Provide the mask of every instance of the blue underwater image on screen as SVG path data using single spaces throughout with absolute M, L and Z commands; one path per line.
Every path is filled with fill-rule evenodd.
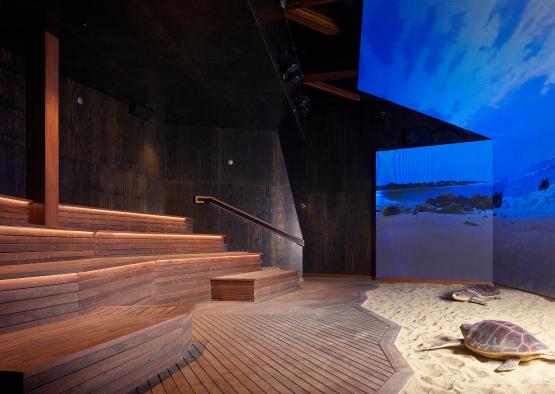
M 522 170 L 533 167 L 555 155 L 555 141 L 553 137 L 555 120 L 555 4 L 550 0 L 477 0 L 455 1 L 425 0 L 364 0 L 358 88 L 361 90 L 489 137 L 494 141 L 494 176 L 497 181 L 521 175 Z M 523 144 L 524 135 L 528 143 Z
M 555 231 L 555 3 L 551 0 L 469 0 L 461 1 L 439 0 L 364 0 L 358 86 L 360 90 L 421 112 L 492 139 L 493 182 L 493 204 L 495 208 L 494 239 L 496 280 L 551 295 L 555 295 L 555 271 L 551 256 L 555 253 L 555 241 L 551 236 Z

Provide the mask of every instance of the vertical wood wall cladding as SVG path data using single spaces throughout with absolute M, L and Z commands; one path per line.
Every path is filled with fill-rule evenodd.
M 337 100 L 313 105 L 313 110 L 304 120 L 303 131 L 308 139 L 304 153 L 296 155 L 297 160 L 288 162 L 291 181 L 297 204 L 304 203 L 307 207 L 298 211 L 302 230 L 305 237 L 304 264 L 305 272 L 335 274 L 374 275 L 375 229 L 375 154 L 377 150 L 406 148 L 404 132 L 411 128 L 433 133 L 433 144 L 472 141 L 484 138 L 419 113 L 383 100 L 364 96 L 365 100 L 357 103 Z
M 301 237 L 299 225 L 279 140 L 276 131 L 193 127 L 165 124 L 152 120 L 146 122 L 130 114 L 128 105 L 66 77 L 60 78 L 60 199 L 61 203 L 141 212 L 185 215 L 195 219 L 194 227 L 196 232 L 225 234 L 231 250 L 263 251 L 263 265 L 278 265 L 284 268 L 302 269 L 302 251 L 300 247 L 240 219 L 211 207 L 194 205 L 193 199 L 196 194 L 213 195 Z M 25 126 L 23 61 L 5 50 L 0 52 L 0 194 L 25 196 Z M 77 103 L 77 97 L 83 97 L 83 105 Z M 234 160 L 234 166 L 227 165 L 228 159 Z
M 300 237 L 300 229 L 278 137 L 276 131 L 262 131 L 181 127 L 169 128 L 167 135 L 166 186 L 166 213 L 170 214 L 191 216 L 195 221 L 195 232 L 225 233 L 232 250 L 264 251 L 263 265 L 277 265 L 283 268 L 301 269 L 302 251 L 300 247 L 282 239 L 255 225 L 213 207 L 194 204 L 194 195 L 211 195 L 221 199 Z M 231 158 L 233 165 L 227 163 Z
M 151 213 L 164 213 L 164 168 L 165 152 L 164 125 L 153 121 L 146 122 L 130 114 L 127 105 L 95 90 L 86 87 L 68 78 L 61 78 L 61 100 L 63 104 L 61 112 L 61 199 L 64 203 Z M 77 104 L 77 97 L 82 97 L 85 102 L 81 105 Z
M 11 52 L 0 48 L 0 194 L 10 194 L 24 198 L 26 177 L 25 170 L 25 80 L 23 76 L 24 70 L 24 63 L 21 57 L 17 57 Z

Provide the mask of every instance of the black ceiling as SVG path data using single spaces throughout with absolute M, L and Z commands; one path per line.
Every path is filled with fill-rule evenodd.
M 167 122 L 210 127 L 273 129 L 277 127 L 284 101 L 280 83 L 247 0 L 100 0 L 94 1 L 53 0 L 39 1 L 0 2 L 2 31 L 13 31 L 14 27 L 24 28 L 35 21 L 32 15 L 45 14 L 51 29 L 57 30 L 60 40 L 61 71 L 72 78 L 126 102 L 153 106 L 156 117 Z
M 295 22 L 289 22 L 290 27 L 297 51 L 304 73 L 314 73 L 358 69 L 359 48 L 362 14 L 362 0 L 344 0 L 310 7 L 311 9 L 332 19 L 336 22 L 340 30 L 340 35 L 325 35 Z

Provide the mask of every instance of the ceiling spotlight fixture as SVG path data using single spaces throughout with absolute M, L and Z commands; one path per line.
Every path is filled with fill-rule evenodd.
M 310 101 L 308 97 L 304 95 L 300 95 L 302 96 L 298 96 L 293 99 L 293 111 L 295 112 L 299 112 L 304 115 L 309 114 L 307 113 L 311 112 L 311 108 Z
M 299 84 L 303 82 L 303 76 L 302 72 L 298 63 L 293 62 L 288 64 L 282 69 L 286 70 L 282 72 L 282 76 L 283 80 L 289 81 L 296 84 Z

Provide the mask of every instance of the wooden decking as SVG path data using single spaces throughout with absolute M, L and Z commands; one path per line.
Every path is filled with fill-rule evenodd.
M 91 313 L 57 322 L 0 335 L 0 377 L 3 392 L 37 392 L 46 393 L 99 391 L 113 393 L 132 388 L 146 377 L 154 375 L 166 366 L 178 361 L 191 345 L 191 305 L 183 304 L 179 306 L 172 305 L 150 306 L 125 306 L 101 308 Z
M 330 393 L 334 392 L 369 393 L 374 392 L 397 393 L 413 373 L 393 344 L 400 327 L 360 307 L 361 297 L 369 284 L 353 280 L 314 279 L 304 282 L 302 290 L 263 302 L 251 303 L 229 302 L 212 302 L 199 305 L 193 316 L 193 343 L 186 357 L 178 363 L 137 388 L 138 392 L 166 393 L 261 393 Z

